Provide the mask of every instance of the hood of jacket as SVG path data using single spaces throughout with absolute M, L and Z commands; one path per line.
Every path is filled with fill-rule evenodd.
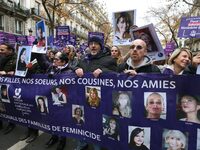
M 140 67 L 148 65 L 151 63 L 151 59 L 147 56 L 145 56 L 142 62 L 138 65 L 134 65 L 131 58 L 130 58 L 126 61 L 127 65 L 134 69 L 140 68 Z

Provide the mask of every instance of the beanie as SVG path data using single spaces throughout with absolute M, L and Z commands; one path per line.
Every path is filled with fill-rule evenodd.
M 100 38 L 96 36 L 91 36 L 93 37 L 90 37 L 88 41 L 88 46 L 91 42 L 95 42 L 99 44 L 102 50 L 103 46 L 103 43 L 101 42 L 103 42 Z

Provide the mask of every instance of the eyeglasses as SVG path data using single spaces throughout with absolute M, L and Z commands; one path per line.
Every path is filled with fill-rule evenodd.
M 140 50 L 144 48 L 140 45 L 132 45 L 131 44 L 130 49 L 133 49 L 133 51 L 136 47 L 136 50 Z

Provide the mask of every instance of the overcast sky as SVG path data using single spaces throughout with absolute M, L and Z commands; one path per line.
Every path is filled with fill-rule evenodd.
M 144 21 L 145 13 L 148 9 L 150 7 L 160 7 L 158 6 L 163 5 L 163 1 L 165 0 L 104 0 L 104 1 L 105 5 L 106 4 L 108 11 L 109 18 L 111 21 L 113 11 L 114 12 L 127 10 L 131 10 L 136 9 L 136 23 L 138 26 L 142 26 L 148 24 L 145 20 Z M 98 0 L 101 2 L 103 1 L 103 0 Z

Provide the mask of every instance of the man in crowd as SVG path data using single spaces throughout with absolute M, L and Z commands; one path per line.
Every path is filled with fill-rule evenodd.
M 136 75 L 138 73 L 160 73 L 160 72 L 159 68 L 151 63 L 151 59 L 147 56 L 147 48 L 146 44 L 143 40 L 139 39 L 137 39 L 133 41 L 130 47 L 130 57 L 126 62 L 119 65 L 118 70 L 120 72 L 124 72 L 130 75 Z
M 15 68 L 16 64 L 16 55 L 14 51 L 14 48 L 10 45 L 6 43 L 4 43 L 0 45 L 0 76 L 5 75 L 14 75 Z M 15 128 L 15 124 L 9 122 L 9 123 L 5 130 L 4 129 L 4 134 L 8 134 L 10 132 Z M 0 121 L 0 126 L 2 126 L 2 121 Z
M 117 65 L 116 60 L 111 57 L 109 51 L 103 48 L 103 42 L 99 37 L 95 36 L 91 37 L 90 37 L 88 42 L 89 46 L 89 52 L 83 60 L 80 60 L 80 61 L 76 70 L 75 69 L 75 74 L 76 72 L 77 76 L 81 77 L 83 76 L 85 72 L 93 72 L 91 73 L 95 76 L 93 77 L 99 77 L 101 73 L 108 72 L 116 71 L 117 69 Z M 76 150 L 84 150 L 88 146 L 84 141 L 80 141 L 82 142 L 79 142 L 77 147 Z M 97 150 L 101 149 L 100 148 L 98 145 L 94 145 L 94 149 Z

